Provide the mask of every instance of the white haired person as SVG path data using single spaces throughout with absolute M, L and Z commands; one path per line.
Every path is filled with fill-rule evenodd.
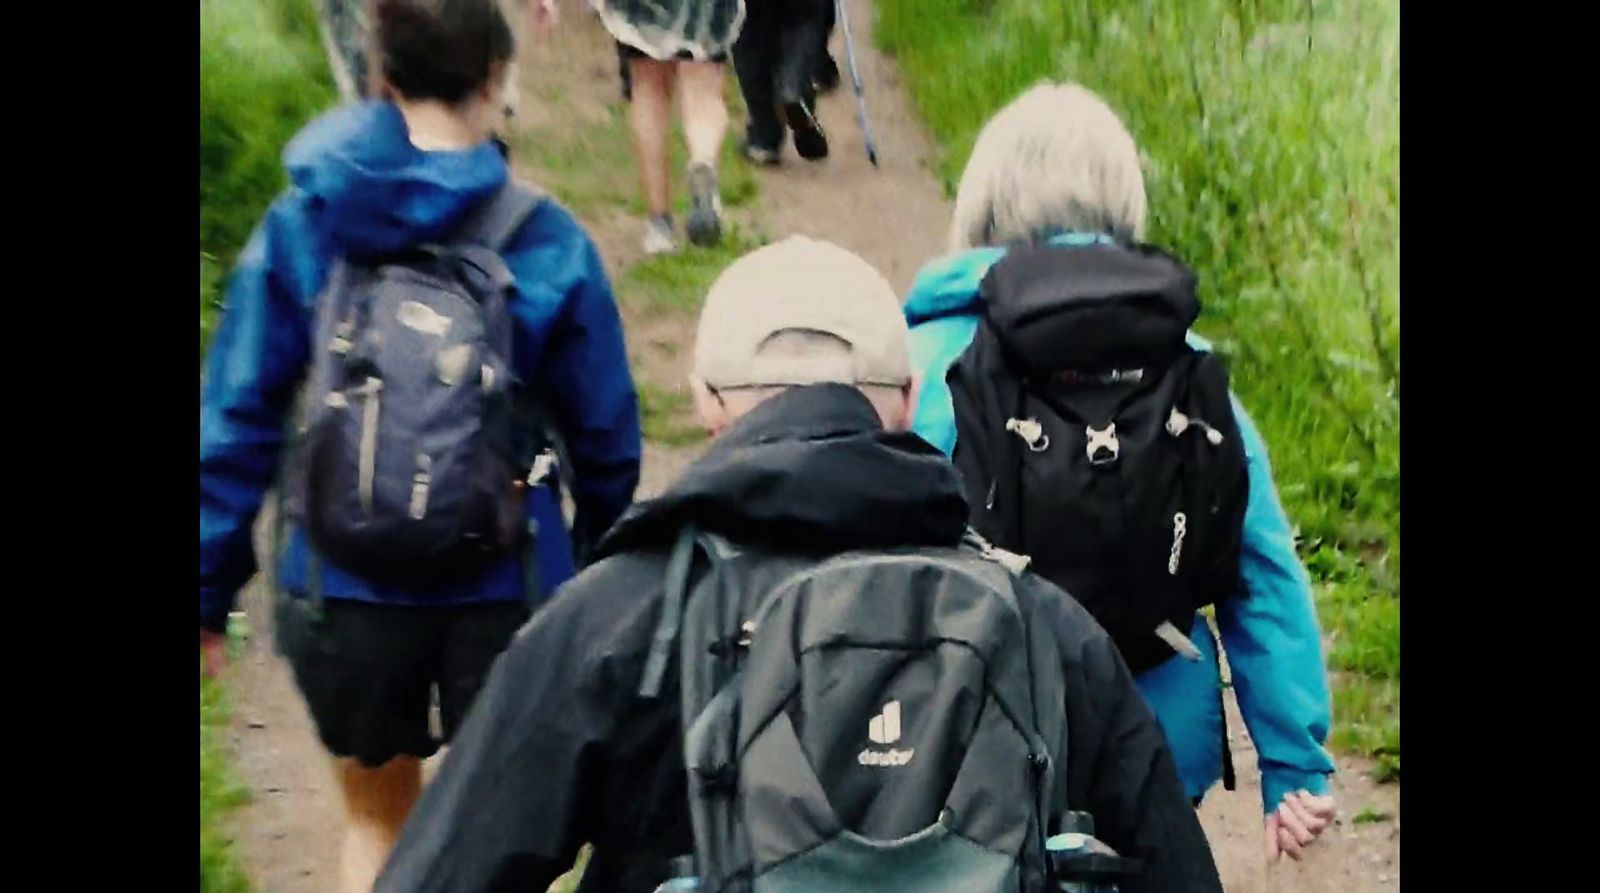
M 871 264 L 836 245 L 795 236 L 744 255 L 713 282 L 700 315 L 691 383 L 698 417 L 715 439 L 657 498 L 638 503 L 609 531 L 595 562 L 534 617 L 491 672 L 483 694 L 408 824 L 374 893 L 482 893 L 543 890 L 592 845 L 580 892 L 641 893 L 654 889 L 769 890 L 1047 891 L 1046 836 L 1087 826 L 1067 811 L 1088 814 L 1097 839 L 1140 864 L 1123 893 L 1220 893 L 1222 887 L 1205 836 L 1174 768 L 1167 743 L 1103 628 L 1059 590 L 969 539 L 961 483 L 946 457 L 906 430 L 917 398 L 904 321 L 894 289 Z
M 1263 440 L 1228 389 L 1226 375 L 1205 342 L 1189 330 L 1199 312 L 1194 275 L 1174 257 L 1145 243 L 1146 197 L 1136 144 L 1116 115 L 1098 96 L 1075 84 L 1043 84 L 1026 92 L 991 118 L 979 135 L 959 187 L 947 255 L 921 269 L 906 305 L 915 367 L 924 381 L 913 429 L 955 459 L 973 509 L 973 527 L 1001 547 L 1030 555 L 1036 569 L 1085 604 L 1112 634 L 1172 745 L 1181 776 L 1195 805 L 1220 778 L 1232 790 L 1218 647 L 1225 649 L 1242 714 L 1260 758 L 1268 855 L 1298 857 L 1333 820 L 1328 778 L 1335 768 L 1324 745 L 1330 724 L 1330 700 L 1309 579 L 1295 553 L 1291 527 L 1276 493 Z M 1212 605 L 1220 642 L 1200 610 Z

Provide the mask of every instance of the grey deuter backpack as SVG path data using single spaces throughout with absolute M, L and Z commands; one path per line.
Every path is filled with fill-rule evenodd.
M 482 571 L 487 562 L 519 546 L 526 536 L 521 481 L 536 447 L 518 416 L 520 403 L 511 368 L 512 324 L 508 304 L 516 283 L 500 252 L 542 199 L 538 191 L 509 179 L 499 192 L 471 213 L 450 239 L 382 258 L 337 261 L 318 306 L 306 421 L 293 467 L 291 511 L 321 555 L 368 579 L 426 585 Z
M 799 893 L 831 891 L 958 893 L 1042 890 L 1046 880 L 1044 841 L 1052 803 L 1060 803 L 1064 774 L 1051 748 L 1066 740 L 1062 673 L 1053 633 L 1046 624 L 1033 622 L 1012 584 L 1025 561 L 972 538 L 960 548 L 846 553 L 816 563 L 781 560 L 741 550 L 721 538 L 686 530 L 669 561 L 663 616 L 639 691 L 656 697 L 675 642 L 680 659 L 684 748 L 700 890 Z M 708 569 L 688 585 L 700 553 L 710 560 Z

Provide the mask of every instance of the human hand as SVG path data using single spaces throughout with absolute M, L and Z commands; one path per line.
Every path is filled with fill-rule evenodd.
M 1265 839 L 1268 862 L 1275 862 L 1285 854 L 1297 861 L 1301 859 L 1305 848 L 1315 841 L 1332 822 L 1335 811 L 1335 800 L 1331 797 L 1314 796 L 1304 789 L 1287 795 L 1276 810 L 1265 817 Z

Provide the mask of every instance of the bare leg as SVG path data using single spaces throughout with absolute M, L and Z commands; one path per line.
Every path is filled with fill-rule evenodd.
M 704 163 L 715 167 L 728 123 L 728 115 L 723 94 L 723 64 L 707 62 L 682 61 L 677 63 L 682 106 L 681 115 L 691 163 Z
M 421 790 L 422 780 L 421 761 L 414 757 L 399 756 L 379 768 L 367 768 L 354 759 L 335 759 L 334 770 L 341 786 L 347 811 L 347 821 L 341 854 L 340 893 L 370 893 L 379 873 L 382 869 Z
M 649 59 L 632 58 L 630 62 L 632 98 L 629 108 L 635 158 L 640 174 L 647 213 L 653 217 L 667 214 L 670 209 L 670 181 L 668 171 L 668 131 L 670 123 L 673 63 Z
M 716 171 L 717 162 L 728 123 L 728 116 L 722 90 L 724 65 L 718 63 L 685 61 L 678 63 L 682 120 L 690 157 L 688 178 L 691 206 L 687 229 L 690 240 L 699 245 L 713 245 L 721 238 L 720 221 L 721 206 Z

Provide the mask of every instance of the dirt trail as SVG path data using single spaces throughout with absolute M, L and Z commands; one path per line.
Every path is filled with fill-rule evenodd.
M 891 61 L 870 46 L 873 10 L 868 2 L 848 4 L 881 165 L 876 171 L 866 161 L 848 79 L 838 93 L 822 100 L 819 114 L 832 142 L 832 158 L 818 165 L 801 162 L 788 147 L 782 168 L 758 173 L 759 193 L 753 206 L 730 212 L 733 222 L 777 238 L 794 232 L 830 239 L 867 257 L 903 294 L 920 264 L 941 251 L 949 206 L 929 169 L 930 149 Z M 242 599 L 253 629 L 246 653 L 231 672 L 236 710 L 231 735 L 242 779 L 255 793 L 236 821 L 246 867 L 259 893 L 323 893 L 336 882 L 340 806 L 335 783 L 288 670 L 271 650 L 270 612 L 265 587 L 257 581 Z M 1284 864 L 1267 874 L 1261 852 L 1259 781 L 1254 754 L 1230 697 L 1240 792 L 1214 792 L 1201 811 L 1228 889 L 1360 893 L 1399 890 L 1399 790 L 1374 785 L 1361 764 L 1343 760 L 1335 785 L 1343 818 L 1302 865 Z M 618 96 L 614 53 L 602 29 L 570 3 L 560 29 L 550 45 L 532 47 L 524 63 L 522 127 L 533 133 L 556 123 L 541 117 L 540 96 L 556 96 L 590 122 L 601 120 Z M 686 373 L 693 320 L 686 317 L 649 317 L 627 312 L 624 321 L 643 378 L 660 387 L 675 388 Z M 620 208 L 585 218 L 614 280 L 639 259 L 639 220 Z M 698 451 L 647 444 L 641 498 L 659 492 Z M 1362 812 L 1388 817 L 1384 821 L 1358 824 L 1351 819 Z M 519 160 L 519 167 L 539 180 L 539 168 Z M 842 40 L 835 38 L 835 55 L 844 67 Z M 743 123 L 734 119 L 728 137 L 737 138 Z M 631 168 L 614 175 L 633 179 Z

